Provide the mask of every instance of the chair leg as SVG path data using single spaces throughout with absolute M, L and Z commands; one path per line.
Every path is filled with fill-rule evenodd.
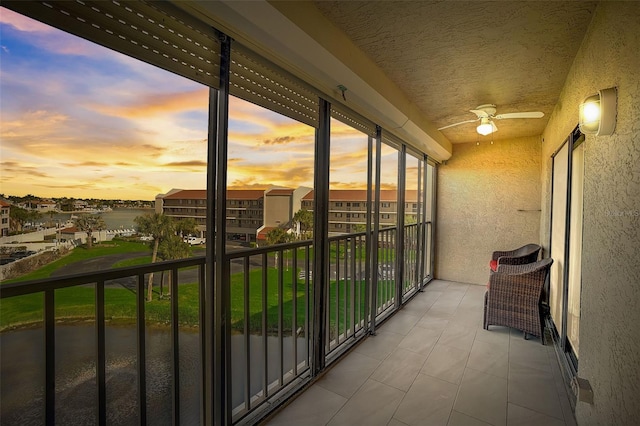
M 524 340 L 528 340 L 527 336 L 527 332 L 524 332 Z

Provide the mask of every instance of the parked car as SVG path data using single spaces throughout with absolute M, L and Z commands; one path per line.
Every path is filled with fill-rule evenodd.
M 193 236 L 189 236 L 184 238 L 184 242 L 186 242 L 191 245 L 201 245 L 206 243 L 206 239 L 204 238 L 197 237 Z

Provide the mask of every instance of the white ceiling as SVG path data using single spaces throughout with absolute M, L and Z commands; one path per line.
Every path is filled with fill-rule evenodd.
M 418 108 L 425 117 L 437 128 L 476 117 L 468 111 L 481 104 L 492 103 L 497 105 L 497 113 L 541 111 L 546 115 L 541 119 L 514 119 L 497 121 L 498 131 L 493 136 L 494 140 L 541 134 L 555 106 L 576 53 L 584 37 L 597 3 L 578 1 L 472 1 L 324 1 L 313 1 L 319 11 L 340 30 L 377 65 Z M 475 142 L 492 136 L 477 136 L 474 122 L 441 131 L 453 143 Z

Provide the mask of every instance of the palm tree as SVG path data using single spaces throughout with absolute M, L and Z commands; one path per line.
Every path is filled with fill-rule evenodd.
M 93 240 L 92 233 L 95 231 L 100 231 L 105 229 L 106 225 L 104 221 L 101 216 L 97 215 L 81 215 L 75 222 L 76 227 L 83 231 L 87 233 L 87 249 L 92 249 Z
M 179 235 L 170 235 L 162 240 L 158 247 L 158 256 L 164 260 L 173 260 L 186 258 L 190 256 L 191 252 L 189 244 L 184 242 Z M 161 283 L 160 292 L 160 297 L 163 297 L 164 270 L 161 275 L 160 285 Z M 170 288 L 171 282 L 171 275 L 169 275 L 169 291 L 169 296 L 171 292 Z
M 308 210 L 301 209 L 297 211 L 294 215 L 292 219 L 293 223 L 299 225 L 299 239 L 306 239 L 307 235 L 313 228 L 313 213 Z
M 271 229 L 271 230 L 267 232 L 265 236 L 268 244 L 271 245 L 289 242 L 291 239 L 291 235 L 286 232 L 283 228 L 278 228 Z M 278 252 L 275 252 L 275 262 L 274 266 L 277 267 L 278 265 Z
M 146 214 L 142 216 L 138 216 L 134 219 L 139 233 L 151 235 L 153 239 L 153 249 L 151 263 L 155 263 L 157 258 L 159 245 L 161 241 L 174 234 L 175 230 L 175 225 L 173 220 L 171 217 L 161 214 L 156 213 L 152 214 Z M 147 301 L 152 301 L 153 281 L 153 276 L 152 272 L 149 276 L 147 294 Z
M 176 221 L 175 225 L 175 229 L 178 235 L 184 237 L 189 235 L 198 233 L 198 226 L 196 220 L 193 218 L 184 218 Z

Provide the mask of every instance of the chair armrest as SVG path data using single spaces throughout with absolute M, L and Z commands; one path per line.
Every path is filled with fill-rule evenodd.
M 515 252 L 515 250 L 512 250 L 508 251 L 494 251 L 492 254 L 492 260 L 497 260 L 501 257 L 508 256 L 512 256 Z

